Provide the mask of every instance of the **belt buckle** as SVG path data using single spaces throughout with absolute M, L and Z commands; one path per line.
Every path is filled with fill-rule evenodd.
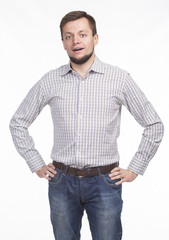
M 79 169 L 76 169 L 75 172 L 75 176 L 76 174 L 78 178 L 83 178 L 85 176 L 79 175 L 78 174 Z
M 87 176 L 88 177 L 90 177 L 92 172 L 92 168 L 86 168 Z

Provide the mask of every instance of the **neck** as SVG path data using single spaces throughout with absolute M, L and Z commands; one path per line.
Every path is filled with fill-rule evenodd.
M 91 67 L 93 63 L 95 58 L 95 54 L 93 52 L 93 55 L 91 57 L 86 63 L 82 64 L 76 64 L 71 61 L 71 65 L 72 69 L 76 72 L 83 78 L 85 78 L 86 75 Z

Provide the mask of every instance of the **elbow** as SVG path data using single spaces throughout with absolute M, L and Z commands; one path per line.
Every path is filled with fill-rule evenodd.
M 12 134 L 17 127 L 17 124 L 14 118 L 12 118 L 9 123 L 9 129 L 11 133 Z
M 164 134 L 164 126 L 162 122 L 161 121 L 161 120 L 157 122 L 149 125 L 146 127 L 143 133 L 143 136 L 148 140 L 149 138 L 149 141 L 153 142 L 155 144 L 159 145 L 163 138 Z
M 159 141 L 161 141 L 164 135 L 164 125 L 161 121 L 159 124 L 160 124 L 160 129 L 159 134 L 161 138 L 161 140 Z
M 155 141 L 154 142 L 158 144 L 162 141 L 164 134 L 164 125 L 161 121 L 155 124 Z
M 11 119 L 9 123 L 9 129 L 11 133 L 13 128 L 14 127 L 13 124 L 13 119 Z

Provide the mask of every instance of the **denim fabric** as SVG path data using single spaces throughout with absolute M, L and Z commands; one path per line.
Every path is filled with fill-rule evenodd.
M 84 210 L 86 210 L 90 226 L 92 237 L 93 240 L 121 240 L 122 236 L 121 216 L 122 206 L 121 191 L 122 186 L 116 186 L 114 181 L 109 178 L 109 173 L 102 175 L 98 168 L 98 175 L 94 177 L 75 177 L 64 173 L 57 169 L 56 168 L 57 173 L 54 178 L 49 181 L 49 198 L 51 214 L 51 222 L 52 222 L 55 240 L 79 240 L 80 236 L 81 222 Z

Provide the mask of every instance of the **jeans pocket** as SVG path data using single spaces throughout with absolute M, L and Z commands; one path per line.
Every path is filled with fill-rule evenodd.
M 52 179 L 51 177 L 51 181 L 50 179 L 49 184 L 54 185 L 58 184 L 61 180 L 63 176 L 63 173 L 62 172 L 58 172 L 56 169 L 57 173 Z
M 102 177 L 105 183 L 109 186 L 113 188 L 119 188 L 122 186 L 120 185 L 115 185 L 117 184 L 114 184 L 122 179 L 111 180 L 111 178 L 109 176 L 110 172 L 106 174 L 101 175 L 103 176 Z

